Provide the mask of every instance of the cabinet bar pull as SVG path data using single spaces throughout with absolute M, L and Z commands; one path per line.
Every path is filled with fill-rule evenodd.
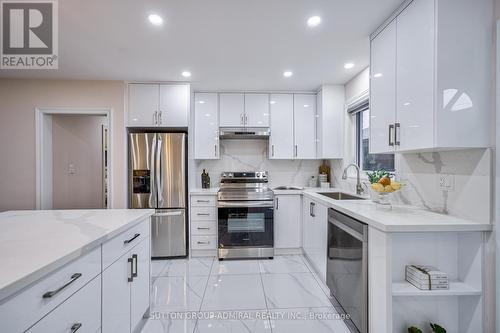
M 400 130 L 400 123 L 396 123 L 395 126 L 395 132 L 394 136 L 395 144 L 396 146 L 400 146 L 399 134 Z
M 279 198 L 276 198 L 276 204 L 275 209 L 278 210 L 279 208 Z
M 275 156 L 275 152 L 274 145 L 270 146 L 272 147 L 272 156 L 274 157 Z
M 50 298 L 54 296 L 63 290 L 74 282 L 83 275 L 80 273 L 76 273 L 72 275 L 70 281 L 69 281 L 65 284 L 57 289 L 56 290 L 47 292 L 43 294 L 43 298 Z
M 299 156 L 298 155 L 298 147 L 299 146 L 295 145 L 295 157 Z
M 209 200 L 197 200 L 198 203 L 209 203 Z
M 197 227 L 198 230 L 210 230 L 210 228 L 206 227 Z
M 210 216 L 210 214 L 208 213 L 197 213 L 197 216 Z
M 217 157 L 217 145 L 214 145 L 214 157 Z
M 131 258 L 128 258 L 127 261 L 130 265 L 130 275 L 127 280 L 129 282 L 133 282 L 133 271 L 134 267 L 133 266 L 133 261 L 135 261 Z
M 211 243 L 207 242 L 204 242 L 198 241 L 197 244 L 203 245 L 207 245 Z
M 240 124 L 243 125 L 244 125 L 244 118 L 243 114 L 240 114 Z
M 162 123 L 162 111 L 160 110 L 158 114 L 158 122 L 160 126 Z
M 154 126 L 155 125 L 157 125 L 158 124 L 157 111 L 155 111 L 153 115 Z
M 135 240 L 136 238 L 140 236 L 140 233 L 136 233 L 132 238 L 124 241 L 124 244 L 128 244 Z
M 70 329 L 71 331 L 69 332 L 73 333 L 77 332 L 82 326 L 82 324 L 80 323 L 76 323 L 72 325 Z
M 138 256 L 139 255 L 135 254 L 131 256 L 133 257 L 132 258 L 134 263 L 133 268 L 134 268 L 132 272 L 132 277 L 137 277 L 138 275 L 138 268 L 137 270 L 138 264 Z
M 244 117 L 245 117 L 245 125 L 248 124 L 248 117 L 246 113 Z
M 390 124 L 389 126 L 389 130 L 388 141 L 389 142 L 388 145 L 392 147 L 394 146 L 393 137 L 394 124 Z
M 313 217 L 315 217 L 314 206 L 315 208 L 315 203 L 312 203 L 311 201 L 310 206 L 310 215 Z

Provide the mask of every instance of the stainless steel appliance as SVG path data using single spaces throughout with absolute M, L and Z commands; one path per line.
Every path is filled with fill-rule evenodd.
M 352 332 L 359 332 L 364 333 L 368 332 L 368 229 L 367 225 L 337 211 L 329 209 L 328 238 L 327 284 L 334 299 L 338 304 L 344 310 L 345 314 L 349 314 L 352 322 L 347 324 Z
M 152 208 L 157 210 L 152 218 L 151 233 L 152 239 L 151 254 L 153 258 L 170 257 L 187 257 L 187 200 L 186 153 L 187 137 L 186 133 L 130 133 L 129 134 L 129 178 L 130 208 Z
M 220 128 L 219 135 L 220 139 L 260 139 L 264 140 L 269 139 L 270 133 L 270 128 Z
M 267 172 L 225 172 L 221 174 L 220 188 L 218 195 L 218 256 L 220 260 L 227 258 L 261 258 L 265 257 L 272 258 L 274 254 L 274 215 L 274 195 L 272 190 L 268 188 L 268 177 Z

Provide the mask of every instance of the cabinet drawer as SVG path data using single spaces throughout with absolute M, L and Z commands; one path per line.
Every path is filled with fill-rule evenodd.
M 102 249 L 103 266 L 103 270 L 105 269 L 124 254 L 135 246 L 142 240 L 146 238 L 150 233 L 150 218 L 147 218 L 142 222 L 126 231 L 103 244 Z
M 216 208 L 214 207 L 195 207 L 191 208 L 191 220 L 197 221 L 200 220 L 206 220 L 215 221 L 216 219 Z
M 195 250 L 201 250 L 216 249 L 216 236 L 192 236 L 191 241 L 191 248 Z
M 98 331 L 101 325 L 101 315 L 100 311 L 101 303 L 101 278 L 98 276 L 72 296 L 64 302 L 35 325 L 26 332 L 31 333 L 41 333 L 52 332 L 50 333 L 86 332 L 93 333 Z
M 216 205 L 216 197 L 215 195 L 213 196 L 192 196 L 191 199 L 191 205 L 192 207 L 199 206 L 206 206 L 215 207 Z
M 51 311 L 95 277 L 100 273 L 101 267 L 101 247 L 99 247 L 36 282 L 0 305 L 0 332 L 22 332 L 39 320 Z
M 214 221 L 196 221 L 191 223 L 191 235 L 195 236 L 198 235 L 216 235 L 216 222 Z

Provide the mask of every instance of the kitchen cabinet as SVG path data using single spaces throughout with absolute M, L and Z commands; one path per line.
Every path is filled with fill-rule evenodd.
M 132 83 L 128 85 L 128 104 L 127 127 L 187 127 L 190 110 L 190 86 L 185 84 L 158 84 Z
M 212 195 L 196 195 L 192 194 L 190 198 L 190 243 L 191 255 L 195 257 L 213 256 L 217 254 L 217 196 L 215 191 Z
M 372 36 L 371 47 L 371 108 L 370 153 L 432 151 L 471 148 L 484 148 L 490 145 L 491 100 L 491 71 L 492 59 L 490 49 L 493 22 L 490 14 L 493 10 L 491 1 L 477 1 L 415 0 L 401 10 L 397 16 L 380 31 Z M 474 49 L 474 60 L 470 57 Z
M 339 159 L 344 157 L 344 138 L 345 116 L 345 88 L 341 85 L 324 85 L 318 93 L 317 96 L 316 114 L 317 112 L 316 123 L 316 132 L 317 136 L 316 145 L 316 158 L 321 159 Z
M 244 93 L 219 93 L 219 101 L 220 127 L 245 127 L 245 106 L 244 102 L 245 98 Z
M 324 282 L 326 282 L 327 256 L 327 245 L 328 211 L 328 207 L 303 196 L 302 211 L 303 248 L 305 254 L 320 278 Z
M 275 198 L 274 221 L 274 245 L 276 249 L 293 249 L 300 248 L 301 240 L 301 225 L 300 221 L 301 211 L 301 195 L 287 195 L 276 195 Z
M 148 237 L 140 242 L 133 248 L 127 252 L 105 270 L 102 275 L 102 328 L 103 332 L 133 332 L 139 324 L 142 319 L 145 312 L 149 306 L 150 256 L 150 238 Z
M 195 159 L 219 159 L 219 137 L 218 132 L 219 128 L 218 107 L 218 97 L 217 93 L 195 93 L 194 98 L 195 107 L 194 108 L 194 114 L 195 122 L 194 126 L 195 130 L 194 137 L 194 153 Z
M 255 93 L 245 93 L 244 97 L 244 101 L 245 109 L 244 107 L 245 114 L 244 118 L 246 127 L 269 127 L 269 111 L 270 107 L 269 100 L 269 94 Z
M 294 94 L 294 159 L 316 159 L 316 94 Z
M 294 147 L 293 143 L 294 137 L 293 99 L 293 94 L 270 94 L 270 127 L 269 150 L 269 159 L 294 159 Z

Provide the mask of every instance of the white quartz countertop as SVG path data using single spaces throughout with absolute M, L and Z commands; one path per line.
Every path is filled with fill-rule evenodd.
M 122 209 L 120 210 L 66 210 L 38 211 L 11 211 L 0 213 L 0 265 L 1 269 L 0 280 L 0 301 L 26 287 L 30 284 L 97 247 L 108 240 L 134 226 L 145 219 L 154 214 L 154 210 Z
M 448 215 L 440 214 L 416 207 L 407 205 L 393 205 L 391 209 L 384 207 L 377 207 L 377 204 L 368 199 L 366 200 L 335 200 L 319 194 L 320 192 L 346 191 L 338 189 L 325 189 L 311 188 L 301 191 L 303 195 L 312 199 L 328 207 L 350 216 L 373 227 L 385 232 L 414 232 L 465 231 L 488 231 L 492 230 L 492 225 L 488 223 L 481 223 Z
M 199 188 L 194 188 L 189 191 L 189 194 L 192 195 L 217 195 L 217 193 L 219 189 L 218 187 L 214 187 L 212 188 L 205 189 Z

